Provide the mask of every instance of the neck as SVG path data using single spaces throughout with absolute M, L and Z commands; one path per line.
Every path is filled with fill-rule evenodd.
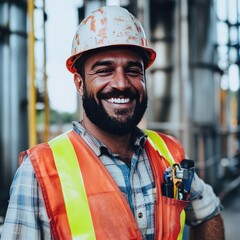
M 97 139 L 103 143 L 112 153 L 115 153 L 128 158 L 132 155 L 132 148 L 131 141 L 132 133 L 128 133 L 124 135 L 121 135 L 121 136 L 108 133 L 104 131 L 94 124 L 85 116 L 83 119 L 82 124 L 85 129 L 92 135 Z

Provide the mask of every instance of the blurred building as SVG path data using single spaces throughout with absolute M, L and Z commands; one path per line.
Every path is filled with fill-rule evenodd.
M 239 83 L 239 77 L 240 5 L 239 0 L 148 0 L 118 0 L 113 2 L 126 8 L 140 19 L 151 42 L 151 46 L 157 51 L 157 60 L 147 73 L 147 80 L 149 96 L 149 105 L 145 120 L 145 127 L 174 135 L 182 142 L 189 157 L 195 160 L 197 169 L 200 176 L 213 185 L 217 192 L 224 196 L 232 190 L 226 187 L 226 182 L 221 180 L 233 181 L 238 177 L 240 165 L 239 154 L 239 122 L 240 118 Z M 0 153 L 0 215 L 5 213 L 8 197 L 9 187 L 18 165 L 18 153 L 41 140 L 46 140 L 51 133 L 48 127 L 49 118 L 48 113 L 49 108 L 46 85 L 45 25 L 47 21 L 44 5 L 44 1 L 11 0 L 0 0 L 0 7 Z M 106 4 L 111 4 L 111 1 L 86 0 L 78 7 L 79 22 L 88 12 Z M 43 136 L 39 137 L 39 131 L 37 121 L 37 114 L 40 110 L 44 112 L 44 125 Z M 42 24 L 42 28 L 35 29 L 35 21 L 37 15 Z M 36 58 L 36 51 L 41 51 L 40 57 Z

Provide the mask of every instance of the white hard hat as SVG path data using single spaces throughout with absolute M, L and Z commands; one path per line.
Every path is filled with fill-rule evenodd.
M 121 7 L 115 6 L 105 6 L 93 12 L 80 23 L 73 39 L 71 56 L 67 59 L 66 63 L 67 67 L 70 72 L 75 73 L 76 71 L 74 64 L 84 53 L 90 50 L 111 46 L 134 46 L 144 50 L 146 57 L 145 68 L 148 68 L 154 61 L 156 57 L 156 53 L 152 48 L 148 47 L 148 42 L 146 38 L 145 33 L 141 24 L 132 14 L 125 9 Z

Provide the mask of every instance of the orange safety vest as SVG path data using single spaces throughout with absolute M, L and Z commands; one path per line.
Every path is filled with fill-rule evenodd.
M 107 170 L 99 159 L 87 144 L 76 132 L 72 130 L 52 140 L 48 143 L 42 143 L 28 150 L 27 151 L 35 172 L 37 180 L 42 192 L 47 213 L 50 220 L 50 224 L 53 237 L 56 240 L 84 239 L 91 240 L 95 239 L 102 240 L 138 240 L 142 239 L 137 223 L 126 200 L 115 182 Z M 165 197 L 161 193 L 161 184 L 163 181 L 163 172 L 167 167 L 175 162 L 179 163 L 184 157 L 184 152 L 182 146 L 174 138 L 161 134 L 157 134 L 151 131 L 145 131 L 149 136 L 145 146 L 153 171 L 156 187 L 155 224 L 155 239 L 160 240 L 171 240 L 182 239 L 183 230 L 185 219 L 184 208 L 188 202 Z

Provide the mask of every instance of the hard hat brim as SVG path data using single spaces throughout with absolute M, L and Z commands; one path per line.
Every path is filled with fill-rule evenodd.
M 141 47 L 137 45 L 133 45 L 129 44 L 130 45 L 124 44 L 120 44 L 112 45 L 112 44 L 108 46 L 98 47 L 90 50 L 92 51 L 104 48 L 114 47 L 114 46 L 118 47 L 120 46 L 124 48 L 124 46 L 129 48 L 129 47 L 133 46 L 132 47 L 142 50 L 146 55 L 142 57 L 145 58 L 145 69 L 149 68 L 152 65 L 156 58 L 156 52 L 151 48 L 145 47 Z M 79 59 L 86 53 L 90 51 L 88 50 L 84 51 L 83 51 L 80 53 L 75 54 L 69 57 L 66 61 L 66 66 L 69 71 L 74 74 L 75 72 L 76 74 L 77 70 L 75 67 L 75 64 L 77 60 L 81 60 Z

